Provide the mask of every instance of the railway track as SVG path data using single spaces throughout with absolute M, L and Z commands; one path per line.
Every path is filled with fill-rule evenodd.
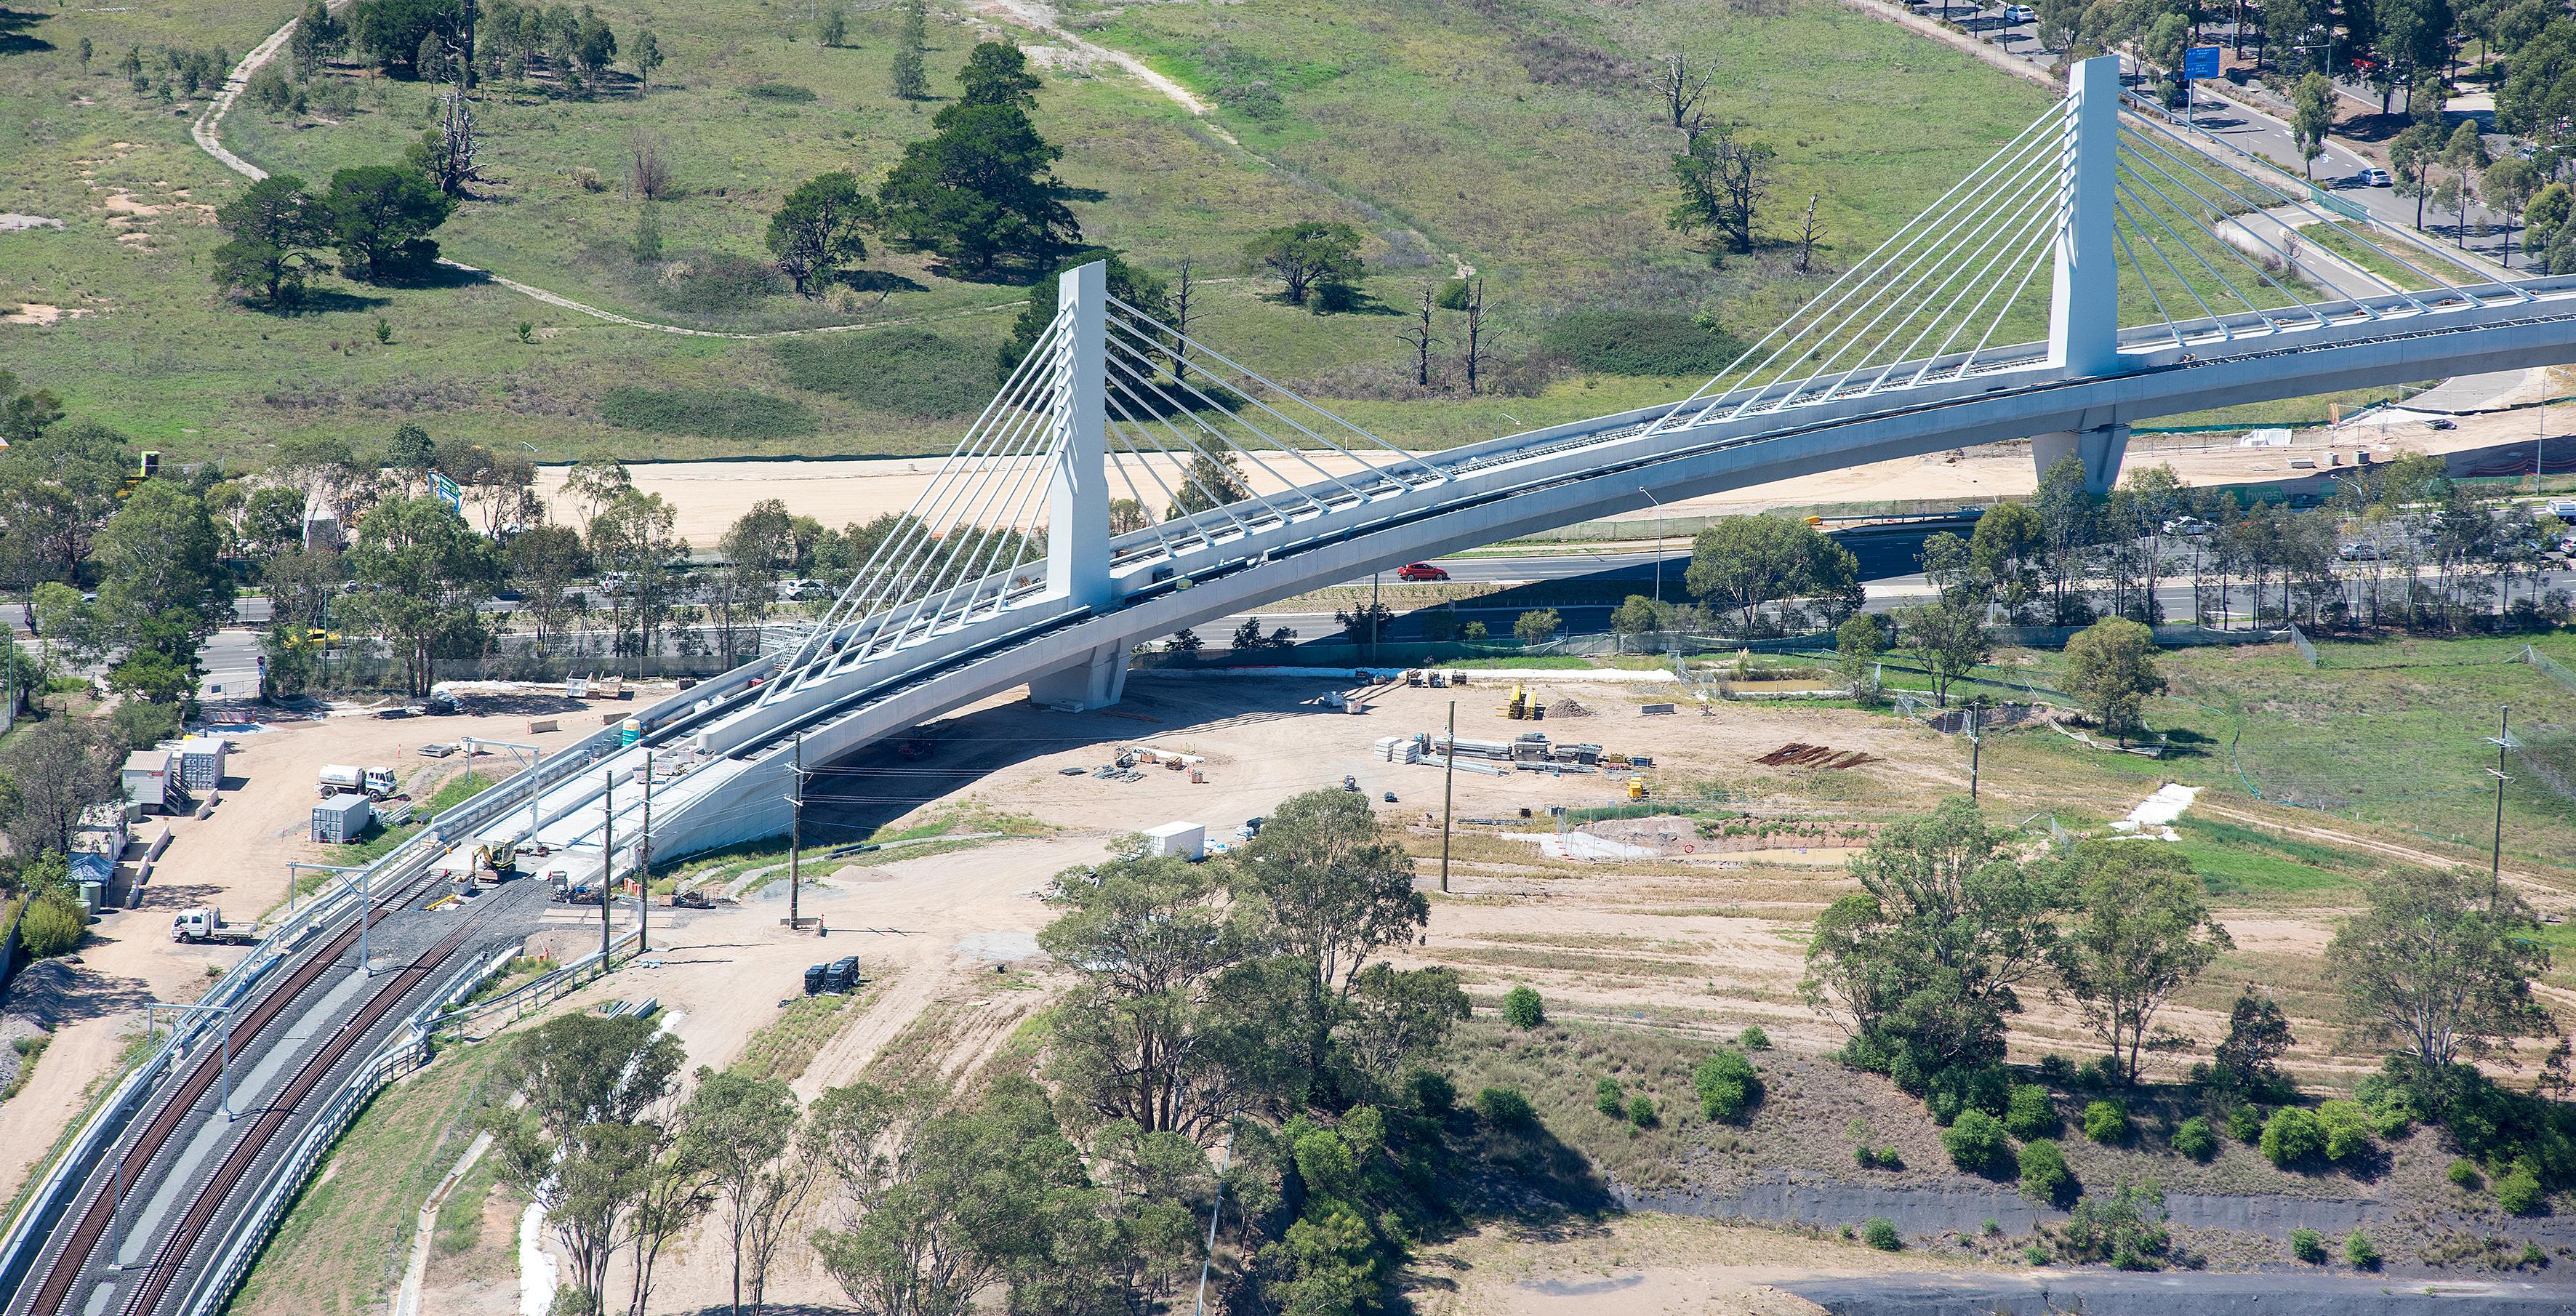
M 142 1182 L 151 1165 L 220 1076 L 220 1054 L 205 1055 L 178 1088 L 160 1106 L 137 1139 L 118 1156 L 109 1183 L 97 1186 L 70 1236 L 50 1264 L 27 1312 L 32 1316 L 60 1316 L 71 1293 L 125 1200 Z M 241 1054 L 346 953 L 359 937 L 359 924 L 353 920 L 295 969 L 288 979 L 263 997 L 231 1030 L 235 1054 Z M 429 884 L 427 874 L 392 899 L 377 904 L 369 921 L 371 927 L 417 898 Z M 234 1151 L 264 1145 L 276 1128 L 255 1126 Z M 379 993 L 364 1009 L 374 1011 L 369 1027 L 400 998 Z M 335 1061 L 356 1037 L 345 1030 L 331 1043 Z

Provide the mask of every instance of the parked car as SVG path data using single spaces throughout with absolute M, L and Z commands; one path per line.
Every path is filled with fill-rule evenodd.
M 2363 169 L 2360 178 L 2365 186 L 2375 188 L 2387 188 L 2393 186 L 2393 179 L 2388 170 L 2375 167 Z
M 2381 555 L 2376 545 L 2362 541 L 2343 543 L 2338 550 L 2338 557 L 2346 561 L 2377 561 Z
M 2170 518 L 2161 524 L 2162 533 L 2190 536 L 2206 535 L 2215 528 L 2213 524 L 2205 520 L 2189 516 Z
M 2546 510 L 2549 514 L 2567 522 L 2576 523 L 2576 499 L 2556 499 L 2546 504 Z
M 2439 416 L 2432 416 L 2423 423 L 2430 429 L 2438 431 L 2448 431 L 2456 428 L 2456 422 L 2447 417 Z
M 1411 582 L 1441 582 L 1450 580 L 1449 574 L 1443 569 L 1430 564 L 1416 562 L 1401 567 L 1397 573 L 1400 580 Z
M 2003 10 L 2003 18 L 2006 23 L 2016 25 L 2035 23 L 2038 19 L 2037 11 L 2031 6 L 2016 4 L 2007 4 Z

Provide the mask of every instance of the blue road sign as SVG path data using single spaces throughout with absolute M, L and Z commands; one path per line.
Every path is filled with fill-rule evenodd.
M 2221 76 L 2221 48 L 2216 46 L 2190 47 L 2183 54 L 2183 72 L 2185 77 L 2191 79 L 2214 79 Z

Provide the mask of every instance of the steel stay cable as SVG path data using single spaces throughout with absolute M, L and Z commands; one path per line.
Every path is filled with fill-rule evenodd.
M 2045 230 L 2026 241 L 2026 256 L 2021 258 L 2022 275 L 1996 308 L 1977 341 L 1961 360 L 1951 378 L 1964 379 L 1971 373 L 1978 359 L 2043 266 L 2054 267 L 2050 254 L 2056 235 L 2055 230 Z M 1928 376 L 1936 362 L 1948 354 L 1955 343 L 1955 334 L 1943 342 L 1939 350 L 1926 360 L 1912 383 L 1919 383 Z M 2066 200 L 2061 196 L 2058 213 L 2060 226 L 2064 223 Z M 1983 299 L 1969 314 L 1971 319 L 1984 305 Z
M 1118 460 L 1115 454 L 1104 454 L 1105 464 L 1112 468 L 1130 490 L 1131 498 L 1138 508 L 1146 529 L 1160 546 L 1164 557 L 1168 560 L 1175 552 L 1175 546 L 1154 514 L 1150 503 L 1136 483 L 1130 463 Z M 1134 445 L 1123 434 L 1119 425 L 1112 422 L 1104 425 L 1105 436 L 1109 442 L 1123 449 L 1131 456 L 1135 455 Z
M 1294 512 L 1281 508 L 1273 499 L 1285 495 L 1302 496 L 1310 506 L 1322 512 L 1330 506 L 1292 481 L 1279 478 L 1266 464 L 1231 441 L 1224 433 L 1193 416 L 1191 421 L 1203 438 L 1194 438 L 1173 425 L 1168 413 L 1156 413 L 1145 398 L 1130 388 L 1123 391 L 1146 411 L 1152 422 L 1169 432 L 1191 458 L 1184 466 L 1184 478 L 1217 508 L 1243 502 L 1256 502 L 1283 524 L 1295 520 Z M 1209 442 L 1242 459 L 1283 487 L 1277 493 L 1259 493 L 1246 480 L 1242 499 L 1225 497 L 1223 488 L 1212 489 L 1188 470 L 1200 458 L 1217 459 L 1208 449 Z M 1140 433 L 1150 433 L 1147 422 L 1136 417 L 1123 401 L 1118 403 L 1121 412 Z M 1153 390 L 1171 410 L 1186 411 L 1149 379 L 1143 385 Z M 1132 380 L 1138 376 L 1125 363 L 1112 358 L 1113 366 Z M 1251 523 L 1228 511 L 1245 534 L 1251 533 Z
M 1175 378 L 1175 383 L 1240 425 L 1309 467 L 1317 476 L 1338 486 L 1357 500 L 1364 503 L 1371 495 L 1325 469 L 1304 452 L 1271 436 L 1259 426 L 1184 380 Z M 1191 409 L 1181 405 L 1159 382 L 1151 377 L 1152 363 L 1125 345 L 1112 342 L 1116 347 L 1144 363 L 1147 373 L 1140 375 L 1136 369 L 1121 362 L 1121 372 L 1162 399 L 1173 408 L 1190 415 L 1194 424 L 1232 445 L 1218 430 L 1197 417 Z M 1237 448 L 1244 456 L 1291 491 L 1304 493 L 1305 487 L 1280 475 L 1265 461 Z M 1328 505 L 1323 500 L 1305 493 L 1306 500 L 1320 509 Z M 1355 454 L 1344 453 L 1367 470 L 1375 470 Z
M 2283 328 L 2266 309 L 2256 304 L 2201 252 L 2198 247 L 2173 229 L 2154 206 L 2148 204 L 2126 180 L 2114 180 L 2117 192 L 2126 194 L 2128 202 L 2121 202 L 2115 193 L 2115 206 L 2128 215 L 2141 237 L 2171 266 L 2170 258 L 2139 219 L 2141 215 L 2161 229 L 2223 287 L 2276 332 Z M 2233 341 L 2233 332 L 2222 317 L 2203 301 L 2188 279 L 2176 268 L 2175 276 L 2226 336 L 2222 341 Z
M 1213 349 L 1113 296 L 1109 303 L 1128 312 L 1129 316 L 1172 335 L 1177 341 L 1206 355 L 1258 384 L 1291 400 L 1427 474 L 1434 483 L 1444 483 L 1449 477 L 1446 472 L 1309 401 Z M 1248 401 L 1309 437 L 1359 461 L 1356 455 L 1311 430 L 1292 417 L 1280 413 L 1247 389 L 1234 389 Z M 1200 363 L 1199 367 L 1204 373 L 1215 374 Z M 1390 482 L 1404 483 L 1389 474 Z
M 2194 150 L 2193 154 L 2199 155 L 2288 204 L 2302 209 L 2421 277 L 2425 278 L 2454 295 L 2473 302 L 2477 300 L 2463 289 L 2415 265 L 2404 257 L 2380 247 L 2357 231 L 2346 227 L 2331 213 L 2317 208 L 2308 200 L 2276 188 L 2254 172 L 2229 164 L 2208 153 Z M 2151 135 L 2132 126 L 2131 133 L 2161 153 L 2187 168 L 2193 168 L 2187 160 L 2176 157 Z M 2156 133 L 2180 144 L 2180 139 L 2173 137 L 2169 130 L 2133 116 L 2135 123 L 2156 127 Z M 2528 291 L 2508 283 L 2507 287 L 2523 301 L 2535 300 Z M 2419 301 L 2404 290 L 2398 292 L 2421 309 L 2429 311 L 2435 309 Z M 2237 150 L 2232 143 L 2226 143 L 2231 150 Z M 2444 252 L 2445 260 L 2453 259 Z
M 1941 213 L 1927 212 L 1907 227 L 1920 226 L 1921 232 L 1871 274 L 1872 279 L 1909 277 L 1917 266 L 1940 255 L 1956 233 L 1999 204 L 2008 204 L 2050 168 L 2051 156 L 2063 154 L 2045 137 L 2038 137 L 2020 147 L 2022 158 L 2010 162 L 2011 173 L 1994 183 L 1992 189 L 1962 196 Z M 1873 305 L 1895 295 L 1893 288 L 1874 283 L 1853 288 L 1834 304 L 1818 312 L 1807 328 L 1780 344 L 1736 388 L 1747 395 L 1726 417 L 1736 420 L 1753 411 L 1788 380 L 1788 372 L 1840 342 L 1846 328 Z M 1826 364 L 1788 387 L 1763 413 L 1777 415 L 1850 348 L 1837 348 Z M 1812 334 L 1816 346 L 1794 357 L 1761 383 L 1751 382 Z M 1827 329 L 1825 319 L 1864 291 L 1867 295 Z M 1909 257 L 1901 268 L 1893 265 L 1897 256 Z M 1708 423 L 1706 411 L 1693 423 Z M 1970 207 L 1964 214 L 1956 213 L 1962 205 Z M 2002 157 L 2001 151 L 1989 163 Z
M 2133 167 L 2132 174 L 2196 228 L 2233 253 L 2286 298 L 2315 317 L 2318 328 L 2333 323 L 2326 309 L 2338 302 L 2350 308 L 2361 320 L 2376 321 L 2387 318 L 2389 314 L 2338 288 L 2334 302 L 2310 303 L 2281 285 L 2255 260 L 2218 236 L 2212 227 L 2175 202 Z M 2132 151 L 2130 159 L 2141 161 L 2200 205 L 2224 215 L 2227 221 L 2282 260 L 2285 270 L 2294 271 L 2299 267 L 2294 254 L 2280 248 L 2220 202 L 2214 202 L 2158 163 L 2152 156 Z M 2184 160 L 2175 159 L 2175 163 L 2245 209 L 2245 213 L 2269 216 L 2267 208 L 2251 198 L 2242 196 Z M 2417 299 L 2401 290 L 2397 295 L 2421 311 L 2430 310 Z M 2132 133 L 2160 154 L 2173 158 L 2150 138 Z M 2276 219 L 2272 221 L 2287 233 L 2296 233 L 2292 227 Z
M 2216 325 L 2223 342 L 2233 342 L 2236 334 L 2224 317 L 2219 316 L 2172 261 L 2139 218 L 2134 207 L 2115 192 L 2115 213 L 2127 221 L 2129 229 L 2137 233 L 2140 241 L 2153 251 L 2183 291 L 2200 308 L 2203 318 Z M 2123 247 L 2140 270 L 2140 277 L 2157 301 L 2159 314 L 2163 316 L 2179 347 L 2184 341 L 2179 324 L 2164 306 L 2141 261 L 2127 245 L 2127 237 L 2122 233 Z
M 2126 231 L 2115 229 L 2115 237 L 2123 255 L 2137 272 L 2140 284 L 2147 289 L 2159 315 L 2177 347 L 2182 346 L 2184 342 L 2180 329 L 2165 306 L 2160 295 L 2142 262 L 2135 253 Z M 2115 201 L 2115 214 L 2126 215 L 2126 208 Z M 2185 292 L 2191 291 L 2185 283 Z M 2165 259 L 2159 251 L 2160 260 Z
M 1182 501 L 1179 493 L 1163 479 L 1156 458 L 1167 454 L 1160 446 L 1149 447 L 1141 442 L 1143 426 L 1131 418 L 1112 427 L 1117 439 L 1136 460 L 1137 465 L 1162 493 L 1167 509 L 1177 509 Z M 1165 521 L 1156 523 L 1158 527 L 1178 522 L 1185 532 L 1185 542 L 1194 541 L 1204 548 L 1213 549 L 1216 541 L 1208 529 L 1199 523 L 1192 514 L 1171 515 L 1167 511 Z M 1197 482 L 1188 473 L 1189 461 L 1181 462 L 1181 477 L 1184 483 L 1196 488 Z M 1238 535 L 1250 535 L 1250 526 L 1228 512 L 1229 517 L 1234 520 Z M 1176 556 L 1178 549 L 1167 548 L 1166 557 Z M 1126 407 L 1112 399 L 1124 415 Z
M 2304 311 L 2314 319 L 2314 327 L 2326 327 L 2332 323 L 2321 306 L 2308 303 L 2279 283 L 2258 261 L 2218 236 L 2150 178 L 2133 168 L 2130 178 L 2165 207 L 2178 214 L 2286 299 L 2289 305 Z M 2212 273 L 2277 332 L 2288 328 L 2269 310 L 2258 306 L 2213 266 Z M 2204 265 L 2209 265 L 2208 258 L 2198 252 L 2196 246 L 2175 232 L 2156 207 L 2147 205 L 2133 188 L 2132 195 L 2174 238 L 2177 243 L 2192 251 Z M 2132 160 L 2142 160 L 2200 206 L 2211 206 L 2210 201 L 2165 171 L 2150 158 L 2133 155 Z M 2284 259 L 2285 267 L 2296 264 L 2260 235 L 2239 225 L 2251 238 Z
M 1961 283 L 1951 300 L 1879 373 L 1862 392 L 1862 396 L 1875 395 L 1891 374 L 1918 353 L 1925 339 L 1952 315 L 1971 290 L 1983 289 L 1978 300 L 1905 386 L 1919 382 L 1994 294 L 2000 282 L 1989 277 L 1999 262 L 2009 268 L 2032 258 L 2036 240 L 2053 236 L 2055 225 L 2042 223 L 2045 218 L 2062 216 L 2062 199 L 2044 192 L 2026 198 L 2020 211 L 1989 226 L 1987 240 L 1965 258 L 1971 260 L 1993 247 L 1983 266 Z
M 1026 438 L 1024 450 L 1015 451 L 1009 463 L 1011 470 L 997 479 L 968 520 L 962 520 L 953 535 L 969 533 L 989 537 L 996 510 L 1016 514 L 1023 509 L 1030 473 L 1043 472 L 1042 489 L 1051 484 L 1063 452 L 1050 423 L 1042 430 L 1048 437 L 1043 459 L 1029 460 L 1039 452 L 1035 431 Z M 899 648 L 919 630 L 924 635 L 936 633 L 958 591 L 982 580 L 971 570 L 980 551 L 988 561 L 1000 542 L 989 538 L 960 546 L 953 543 L 927 589 L 897 629 L 888 649 Z M 922 612 L 934 597 L 941 598 L 925 626 L 919 625 Z
M 2028 140 L 2067 116 L 2063 100 L 2003 144 L 1933 202 L 1922 214 L 1900 226 L 1860 261 L 1833 280 L 1806 304 L 1745 348 L 1743 352 L 1691 393 L 1645 424 L 1640 437 L 1658 433 L 1665 424 L 1695 403 L 1701 404 L 1686 424 L 1706 423 L 1709 412 L 1745 385 L 1740 382 L 1713 396 L 1709 391 L 1731 376 L 1758 372 L 1763 366 L 1745 367 L 1755 354 L 1848 283 L 1857 288 L 1865 278 L 1876 278 L 1879 266 L 1901 253 L 1900 241 L 1909 247 L 1922 236 L 1916 231 L 1926 218 L 1944 209 L 1953 197 L 1977 183 L 2001 158 L 2018 150 Z M 1785 346 L 1773 348 L 1773 358 Z
M 1232 509 L 1237 500 L 1225 497 L 1222 489 L 1211 489 L 1193 472 L 1197 458 L 1204 455 L 1198 448 L 1183 449 L 1191 455 L 1180 462 L 1179 478 L 1210 502 L 1207 508 L 1234 522 L 1238 535 L 1248 537 L 1254 533 L 1252 525 Z M 1131 444 L 1131 450 L 1137 453 L 1148 474 L 1170 499 L 1168 506 L 1179 507 L 1184 500 L 1165 483 L 1141 444 Z M 1128 426 L 1141 436 L 1147 432 L 1146 423 L 1136 420 L 1124 401 L 1113 393 L 1109 403 L 1117 408 Z M 1213 549 L 1215 540 L 1206 527 L 1199 522 L 1197 513 L 1185 513 L 1181 518 L 1208 548 Z M 1169 451 L 1158 446 L 1150 451 L 1160 453 Z

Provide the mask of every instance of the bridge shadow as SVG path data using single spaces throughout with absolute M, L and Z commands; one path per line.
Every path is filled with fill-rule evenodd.
M 1005 770 L 1086 745 L 1099 749 L 1065 764 L 1091 770 L 1111 764 L 1119 745 L 1168 745 L 1226 725 L 1303 716 L 1346 716 L 1323 708 L 1319 696 L 1349 683 L 1329 678 L 1236 676 L 1217 678 L 1131 674 L 1124 700 L 1112 709 L 1067 715 L 1021 699 L 978 706 L 929 722 L 915 743 L 928 745 L 922 757 L 907 758 L 899 747 L 904 738 L 889 737 L 827 764 L 809 764 L 804 840 L 810 847 L 855 843 L 927 803 L 952 797 Z M 1182 773 L 1168 773 L 1176 790 L 1189 789 Z M 1010 799 L 992 801 L 1009 809 Z

